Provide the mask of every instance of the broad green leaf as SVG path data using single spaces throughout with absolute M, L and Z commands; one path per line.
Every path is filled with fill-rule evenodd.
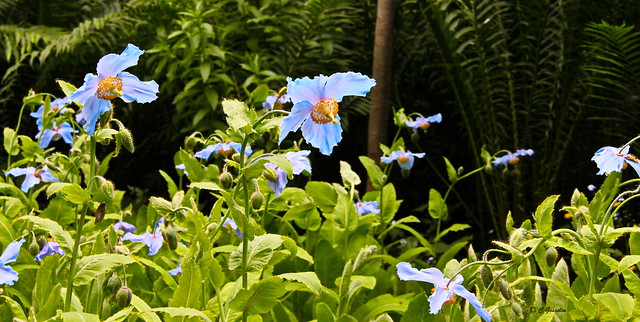
M 267 98 L 269 95 L 270 90 L 268 86 L 266 84 L 262 84 L 258 86 L 251 92 L 251 98 L 253 102 L 264 102 Z
M 351 165 L 349 163 L 342 161 L 340 161 L 340 172 L 343 182 L 346 186 L 354 185 L 354 186 L 359 184 L 362 182 L 361 181 L 358 175 L 351 169 Z
M 552 195 L 546 199 L 538 206 L 534 215 L 536 226 L 541 235 L 547 239 L 551 237 L 553 217 L 554 206 L 558 199 L 560 195 Z
M 410 300 L 406 298 L 395 297 L 390 294 L 383 294 L 370 300 L 356 309 L 353 315 L 358 321 L 370 321 L 376 317 L 386 312 L 396 312 L 401 314 L 405 312 L 408 308 Z
M 293 168 L 290 161 L 282 154 L 278 154 L 267 158 L 268 161 L 274 164 L 289 175 L 292 175 Z
M 345 231 L 353 231 L 357 228 L 358 224 L 358 216 L 355 207 L 354 203 L 350 200 L 348 196 L 344 194 L 340 194 L 332 217 L 336 224 L 339 228 Z
M 8 196 L 12 196 L 17 198 L 21 201 L 23 205 L 27 206 L 36 207 L 37 209 L 37 203 L 34 201 L 29 199 L 24 192 L 23 192 L 17 187 L 12 184 L 11 184 L 0 182 L 0 192 Z
M 197 310 L 192 308 L 182 307 L 162 307 L 158 308 L 153 308 L 152 311 L 155 312 L 160 312 L 165 313 L 172 317 L 198 317 L 202 321 L 211 321 L 205 314 Z
M 295 222 L 300 228 L 312 231 L 315 231 L 319 229 L 322 221 L 320 216 L 314 204 L 310 203 L 302 203 L 292 207 L 287 211 L 283 217 L 283 220 L 288 221 L 294 220 Z
M 427 301 L 427 297 L 424 293 L 420 293 L 411 300 L 408 305 L 406 310 L 403 314 L 400 322 L 406 322 L 421 321 L 425 322 L 430 321 L 435 321 L 435 315 L 430 314 L 429 309 L 429 302 Z
M 286 280 L 294 280 L 304 284 L 310 291 L 317 295 L 319 295 L 322 289 L 321 283 L 318 277 L 315 272 L 298 272 L 294 273 L 286 273 L 278 275 L 280 277 Z
M 247 271 L 257 271 L 267 264 L 273 255 L 275 250 L 282 245 L 283 241 L 282 237 L 280 235 L 272 234 L 264 234 L 266 235 L 256 236 L 253 240 L 248 243 L 247 258 Z M 229 269 L 234 270 L 242 266 L 242 245 L 239 245 L 237 249 L 229 256 Z
M 1 296 L 5 301 L 5 302 L 11 311 L 13 315 L 13 321 L 19 320 L 23 320 L 26 321 L 27 319 L 20 304 L 8 296 L 3 295 Z
M 333 212 L 338 199 L 338 195 L 334 188 L 328 183 L 320 181 L 309 181 L 305 187 L 305 190 L 307 193 L 313 200 L 323 213 L 329 213 Z
M 75 292 L 73 292 L 71 298 L 71 310 L 74 311 L 79 312 L 83 312 L 84 310 L 82 303 L 78 297 Z M 60 287 L 59 292 L 60 290 L 60 302 L 62 302 L 62 299 L 66 299 L 67 290 L 68 289 L 64 287 Z M 54 297 L 53 293 L 50 297 Z
M 340 276 L 345 263 L 340 257 L 329 241 L 322 239 L 318 243 L 315 249 L 314 258 L 315 259 L 314 270 L 317 274 L 323 285 L 331 288 L 335 286 L 334 281 L 335 283 L 336 278 Z
M 447 174 L 449 180 L 452 184 L 458 181 L 458 175 L 456 170 L 450 162 L 446 157 L 443 157 L 443 158 L 445 162 Z
M 10 221 L 2 214 L 0 214 L 0 243 L 6 247 L 7 245 L 16 239 L 15 233 L 13 229 Z
M 623 270 L 622 273 L 624 277 L 625 283 L 625 285 L 631 293 L 632 293 L 637 297 L 640 293 L 640 279 L 636 274 L 636 273 L 631 270 Z
M 548 284 L 548 291 L 546 303 L 547 306 L 553 308 L 566 308 L 569 303 L 568 295 L 564 294 L 564 290 L 558 286 L 554 283 Z M 569 274 L 568 267 L 565 261 L 561 258 L 556 265 L 555 270 L 552 275 L 552 280 L 569 285 Z M 555 312 L 561 320 L 565 317 L 566 313 L 564 312 Z
M 446 229 L 441 232 L 441 233 L 435 238 L 439 240 L 448 233 L 451 232 L 455 232 L 463 230 L 471 227 L 470 225 L 466 224 L 453 224 L 453 225 Z
M 162 322 L 162 320 L 158 317 L 156 313 L 152 311 L 151 307 L 143 300 L 135 294 L 132 294 L 131 305 L 137 310 L 144 321 Z
M 0 196 L 0 202 L 3 206 L 3 211 L 5 219 L 13 219 L 21 215 L 26 208 L 25 206 L 19 198 L 7 196 Z M 3 239 L 0 237 L 0 241 Z M 0 227 L 0 232 L 2 229 Z
M 51 256 L 44 259 L 41 263 L 37 271 L 35 284 L 33 288 L 31 305 L 34 307 L 36 312 L 38 312 L 36 317 L 41 320 L 49 318 L 55 315 L 57 309 L 62 305 L 62 298 L 57 298 L 51 295 L 59 292 L 60 284 L 55 285 L 56 281 L 56 271 L 59 260 L 59 257 Z
M 158 214 L 158 215 L 163 216 L 173 211 L 174 209 L 172 203 L 169 201 L 159 197 L 151 197 L 149 198 L 150 206 L 154 209 L 155 209 Z
M 106 322 L 119 322 L 123 321 L 127 318 L 128 318 L 131 313 L 133 309 L 132 307 L 127 307 L 118 312 L 114 314 L 110 317 L 103 321 Z
M 76 184 L 72 184 L 63 187 L 60 189 L 65 199 L 75 204 L 79 205 L 83 205 L 91 200 L 91 195 L 81 187 Z
M 202 291 L 203 280 L 199 266 L 192 260 L 185 260 L 182 265 L 182 274 L 179 280 L 178 286 L 172 298 L 169 302 L 169 305 L 175 307 L 187 307 L 199 309 L 201 304 L 200 301 L 200 295 Z
M 190 188 L 196 188 L 201 189 L 215 191 L 219 191 L 223 189 L 215 183 L 211 182 L 194 182 L 189 185 Z
M 3 138 L 4 136 L 3 142 L 4 148 L 7 153 L 14 156 L 19 154 L 20 151 L 18 141 L 16 134 L 16 133 L 13 129 L 6 127 L 3 130 Z
M 85 257 L 79 260 L 77 265 L 78 270 L 74 278 L 73 282 L 75 286 L 88 284 L 94 280 L 99 276 L 113 271 L 117 267 L 135 262 L 136 261 L 128 256 L 117 254 L 108 254 L 98 254 Z
M 63 188 L 71 185 L 71 183 L 61 182 L 52 182 L 47 188 L 46 193 L 48 198 L 51 198 L 52 195 L 58 192 Z
M 375 161 L 370 158 L 366 156 L 360 156 L 359 159 L 365 168 L 367 172 L 368 177 L 371 182 L 374 189 L 379 190 L 381 189 L 386 179 L 384 173 L 376 163 Z
M 394 218 L 397 211 L 400 206 L 401 202 L 396 200 L 396 192 L 393 184 L 389 183 L 383 187 L 383 190 L 381 196 L 382 200 L 380 200 L 381 213 L 383 214 L 383 219 L 382 217 L 384 223 L 390 223 Z
M 251 123 L 252 119 L 250 115 L 249 109 L 246 104 L 237 100 L 226 99 L 222 101 L 223 110 L 227 117 L 227 122 L 233 130 L 237 131 Z
M 242 312 L 246 312 L 250 315 L 267 313 L 279 302 L 279 298 L 283 296 L 287 291 L 285 287 L 285 284 L 281 278 L 274 276 L 263 279 L 263 280 L 253 285 L 249 290 L 240 290 L 234 299 L 229 304 L 232 309 Z
M 75 222 L 76 211 L 74 206 L 70 204 L 61 197 L 57 197 L 50 200 L 49 205 L 40 213 L 40 217 L 47 218 L 59 223 L 61 226 L 65 226 Z
M 453 244 L 448 246 L 446 250 L 438 259 L 438 261 L 436 267 L 442 270 L 449 261 L 450 259 L 454 258 L 455 255 L 468 244 L 468 240 L 459 240 L 461 241 L 457 241 Z
M 436 189 L 431 188 L 429 194 L 429 213 L 432 218 L 437 219 L 441 218 L 445 220 L 448 216 L 447 206 L 441 194 Z
M 73 321 L 92 322 L 96 321 L 98 322 L 102 321 L 98 318 L 100 317 L 94 314 L 83 312 L 62 312 L 62 317 L 64 321 Z
M 335 317 L 329 306 L 325 303 L 321 302 L 317 302 L 316 307 L 315 314 L 316 312 L 316 320 L 320 322 L 334 322 L 336 318 Z
M 617 268 L 617 272 L 621 272 L 628 269 L 632 266 L 635 265 L 640 262 L 640 255 L 627 255 L 621 259 Z
M 210 64 L 205 62 L 206 63 L 201 64 L 199 68 L 200 74 L 204 83 L 206 83 L 209 77 L 211 69 L 211 65 Z
M 600 302 L 603 306 L 605 308 L 611 312 L 619 321 L 625 321 L 632 317 L 633 309 L 635 305 L 635 301 L 633 297 L 628 294 L 610 293 L 603 293 L 599 294 L 593 294 L 594 298 Z
M 65 230 L 56 222 L 49 219 L 35 216 L 24 216 L 19 219 L 28 220 L 46 230 L 59 244 L 62 249 L 65 253 L 71 254 L 74 244 L 74 242 L 70 234 Z M 78 255 L 81 256 L 80 248 L 78 251 Z

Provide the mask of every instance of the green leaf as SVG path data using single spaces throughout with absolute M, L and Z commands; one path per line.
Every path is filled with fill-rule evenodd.
M 621 321 L 625 321 L 632 317 L 633 309 L 635 305 L 635 301 L 633 297 L 628 294 L 610 293 L 602 293 L 600 294 L 593 294 L 594 298 L 602 304 L 604 309 L 605 308 L 608 310 L 615 316 L 617 320 Z
M 69 95 L 77 90 L 77 88 L 73 85 L 67 82 L 60 79 L 56 79 L 56 81 L 62 90 L 64 92 L 65 96 L 69 96 Z
M 466 224 L 453 224 L 453 225 L 446 229 L 441 232 L 436 238 L 438 240 L 439 240 L 448 233 L 451 232 L 455 232 L 463 230 L 471 227 L 470 225 Z
M 57 198 L 52 199 L 46 209 L 45 209 L 40 213 L 40 217 L 50 219 L 57 222 L 62 226 L 65 226 L 75 222 L 75 217 L 76 213 L 74 207 L 70 204 L 60 197 L 55 197 Z
M 429 303 L 424 293 L 421 293 L 416 296 L 410 301 L 406 310 L 402 316 L 401 322 L 423 321 L 424 322 L 431 321 L 435 321 L 435 316 L 429 313 Z
M 237 131 L 251 123 L 252 119 L 250 116 L 249 110 L 246 104 L 237 100 L 226 99 L 222 101 L 223 111 L 227 116 L 227 122 L 232 129 Z
M 283 242 L 282 236 L 275 234 L 264 234 L 266 235 L 256 236 L 254 240 L 253 240 L 248 243 L 247 254 L 247 271 L 258 271 L 269 262 L 274 253 L 274 250 L 281 246 Z M 229 256 L 229 269 L 234 270 L 242 265 L 242 245 L 241 245 Z
M 548 284 L 548 291 L 546 303 L 547 306 L 553 308 L 566 308 L 568 305 L 569 299 L 567 295 L 562 288 L 558 286 L 554 283 Z M 565 261 L 561 258 L 556 265 L 556 266 L 551 278 L 555 281 L 569 285 L 569 274 L 568 267 Z M 562 312 L 555 312 L 561 320 L 565 317 L 566 313 Z
M 155 312 L 152 312 L 151 307 L 143 300 L 136 295 L 132 293 L 131 305 L 136 308 L 136 309 L 140 314 L 141 318 L 145 321 L 162 322 Z
M 344 262 L 340 257 L 337 252 L 332 246 L 330 242 L 325 239 L 321 239 L 316 246 L 314 256 L 315 260 L 314 269 L 322 283 L 328 287 L 333 287 L 336 279 L 341 274 Z
M 156 263 L 146 258 L 133 255 L 129 255 L 132 259 L 148 267 L 153 269 L 161 275 L 162 279 L 171 289 L 175 291 L 177 284 L 172 276 L 166 270 Z
M 232 309 L 241 312 L 247 312 L 248 315 L 257 314 L 261 314 L 269 312 L 279 301 L 278 299 L 284 295 L 287 291 L 282 279 L 276 276 L 272 276 L 264 279 L 254 285 L 248 290 L 240 290 L 234 299 L 229 304 Z
M 627 255 L 621 259 L 617 268 L 617 272 L 621 272 L 628 269 L 632 266 L 640 262 L 640 255 Z
M 131 313 L 133 309 L 132 307 L 127 307 L 118 312 L 114 314 L 110 317 L 103 321 L 106 322 L 119 322 L 123 321 L 127 318 L 128 318 Z
M 203 181 L 205 176 L 205 172 L 202 166 L 195 157 L 191 155 L 187 152 L 183 150 L 178 151 L 178 156 L 181 162 L 185 165 L 185 169 L 188 177 L 191 182 L 198 182 Z
M 541 235 L 547 239 L 551 238 L 552 227 L 554 206 L 558 199 L 560 195 L 552 195 L 545 199 L 538 207 L 534 215 L 534 219 L 536 223 L 536 226 Z
M 101 321 L 99 317 L 97 315 L 84 312 L 62 312 L 62 317 L 64 321 L 82 321 L 91 322 L 95 321 L 99 322 Z
M 439 218 L 446 219 L 448 216 L 448 210 L 444 200 L 441 194 L 436 189 L 431 188 L 429 194 L 429 213 L 432 218 L 437 219 L 441 219 Z
M 359 159 L 365 168 L 368 176 L 373 186 L 376 190 L 380 190 L 382 187 L 386 179 L 384 173 L 376 163 L 375 161 L 370 158 L 366 156 L 360 156 Z
M 293 168 L 290 161 L 282 154 L 278 154 L 267 158 L 268 161 L 274 164 L 289 175 L 292 175 L 293 169 Z
M 149 199 L 151 207 L 156 210 L 157 213 L 161 216 L 163 216 L 173 211 L 174 209 L 171 202 L 162 198 L 158 197 L 150 197 Z
M 12 226 L 10 221 L 2 214 L 0 214 L 0 243 L 5 246 L 12 242 L 16 237 L 14 237 L 15 233 Z
M 24 216 L 19 219 L 28 220 L 46 230 L 59 244 L 65 253 L 71 254 L 74 246 L 74 242 L 70 234 L 65 230 L 56 222 L 49 219 L 35 216 Z M 81 257 L 80 250 L 78 250 L 79 257 L 80 255 Z
M 200 65 L 199 69 L 201 77 L 202 77 L 203 83 L 206 83 L 209 77 L 211 69 L 211 65 L 208 63 L 202 63 L 204 64 Z
M 338 195 L 333 186 L 328 183 L 320 181 L 309 181 L 305 187 L 305 190 L 307 193 L 313 200 L 323 213 L 329 213 L 333 212 L 337 202 Z
M 74 278 L 73 282 L 75 286 L 88 284 L 93 281 L 99 276 L 112 271 L 117 267 L 136 262 L 128 256 L 117 254 L 108 254 L 100 254 L 84 257 L 77 262 L 78 270 Z
M 348 231 L 354 231 L 358 226 L 358 216 L 353 202 L 349 198 L 346 194 L 340 194 L 338 197 L 338 201 L 333 213 L 332 218 L 337 226 L 341 229 Z
M 277 276 L 287 280 L 294 280 L 304 284 L 310 291 L 319 296 L 322 290 L 322 285 L 318 277 L 315 272 L 298 272 L 294 273 L 284 273 Z
M 75 184 L 68 185 L 61 188 L 60 191 L 63 194 L 64 198 L 73 203 L 79 205 L 83 205 L 91 200 L 91 195 L 81 187 L 74 183 Z
M 396 200 L 396 193 L 393 183 L 388 183 L 390 184 L 385 185 L 381 195 L 384 200 L 381 200 L 380 204 L 383 217 L 383 222 L 388 224 L 393 220 L 397 211 L 400 206 L 401 202 Z
M 52 195 L 58 192 L 63 188 L 71 185 L 71 183 L 61 182 L 53 182 L 47 187 L 46 192 L 48 198 L 51 198 Z
M 458 175 L 456 170 L 450 162 L 446 157 L 443 157 L 443 158 L 445 162 L 447 174 L 449 180 L 452 184 L 458 181 Z
M 316 320 L 322 322 L 334 322 L 336 318 L 330 308 L 326 303 L 322 302 L 318 302 L 316 305 L 316 311 L 315 309 L 316 316 Z
M 185 260 L 182 265 L 182 275 L 179 280 L 178 286 L 172 298 L 169 302 L 169 305 L 175 307 L 181 307 L 181 306 L 199 309 L 200 305 L 200 295 L 202 291 L 203 280 L 199 266 L 192 260 Z
M 13 315 L 13 321 L 22 320 L 26 321 L 27 319 L 20 304 L 8 296 L 3 295 L 1 296 L 5 301 L 5 302 L 10 309 Z
M 354 186 L 359 184 L 362 182 L 361 181 L 358 175 L 351 169 L 351 165 L 349 163 L 342 161 L 340 161 L 340 172 L 343 182 L 346 186 L 354 185 Z
M 151 312 L 162 312 L 167 314 L 172 317 L 199 317 L 201 321 L 211 321 L 205 314 L 197 310 L 192 308 L 180 307 L 161 307 L 159 308 L 153 308 Z
M 391 294 L 383 294 L 370 300 L 365 304 L 360 306 L 352 315 L 359 321 L 369 321 L 386 312 L 392 312 L 402 313 L 407 310 L 409 303 L 409 299 L 391 296 Z
M 219 191 L 223 189 L 215 183 L 213 182 L 194 182 L 189 185 L 190 188 L 196 188 L 201 189 L 215 191 Z
M 4 136 L 3 142 L 4 148 L 7 153 L 14 156 L 19 154 L 20 151 L 16 133 L 13 129 L 6 127 L 3 130 L 3 138 Z
M 162 170 L 159 170 L 159 171 L 161 175 L 165 180 L 167 182 L 167 186 L 169 195 L 174 195 L 178 190 L 177 186 L 173 180 L 167 173 Z
M 269 87 L 265 84 L 262 84 L 258 86 L 251 92 L 251 98 L 253 102 L 264 102 L 269 95 L 269 91 L 270 91 Z

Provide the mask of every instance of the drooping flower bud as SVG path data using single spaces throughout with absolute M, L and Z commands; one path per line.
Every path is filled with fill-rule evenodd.
M 479 270 L 479 274 L 481 278 L 482 284 L 486 287 L 488 287 L 493 279 L 493 275 L 492 271 L 490 267 L 486 265 L 482 265 Z
M 509 286 L 507 281 L 503 279 L 499 279 L 497 285 L 500 292 L 505 299 L 510 300 L 513 298 L 513 292 Z
M 555 247 L 550 247 L 546 250 L 545 255 L 545 259 L 548 266 L 553 266 L 555 263 L 558 257 L 558 253 Z
M 208 234 L 213 232 L 214 231 L 218 228 L 218 224 L 216 223 L 212 223 L 208 225 L 206 229 L 206 233 Z
M 224 189 L 229 189 L 231 186 L 233 182 L 233 177 L 231 173 L 227 171 L 225 171 L 220 174 L 219 178 L 221 185 Z
M 163 239 L 167 242 L 169 249 L 173 250 L 177 249 L 178 245 L 178 237 L 176 232 L 172 225 L 171 225 L 162 231 Z
M 107 291 L 111 293 L 115 295 L 122 286 L 122 282 L 118 275 L 114 272 L 107 282 Z
M 96 225 L 100 223 L 104 218 L 106 213 L 106 207 L 105 203 L 100 203 L 95 212 L 94 217 L 95 215 L 94 224 Z
M 40 247 L 40 248 L 44 247 L 44 246 L 47 242 L 46 238 L 44 236 L 40 236 L 37 240 L 37 242 Z
M 265 169 L 262 173 L 262 175 L 267 181 L 276 182 L 277 180 L 277 173 L 275 169 L 270 167 L 265 167 Z
M 254 209 L 260 209 L 260 208 L 264 202 L 264 195 L 259 191 L 255 191 L 250 197 L 250 201 L 253 208 Z
M 33 239 L 29 246 L 29 253 L 33 256 L 34 256 L 38 255 L 41 249 L 41 248 L 36 239 Z
M 116 296 L 116 302 L 119 308 L 123 308 L 129 306 L 131 302 L 131 300 L 132 294 L 130 289 L 126 287 L 122 287 L 117 291 Z

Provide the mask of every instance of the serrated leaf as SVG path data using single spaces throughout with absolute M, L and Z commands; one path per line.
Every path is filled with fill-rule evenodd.
M 131 305 L 136 308 L 136 309 L 140 314 L 141 318 L 145 321 L 162 322 L 162 320 L 158 317 L 156 313 L 152 311 L 151 307 L 143 300 L 135 294 L 132 294 Z
M 448 210 L 444 200 L 441 194 L 436 189 L 431 188 L 429 192 L 429 213 L 432 218 L 437 219 L 441 218 L 445 220 L 448 216 Z
M 74 278 L 73 282 L 75 286 L 88 284 L 93 281 L 99 276 L 112 271 L 117 267 L 128 264 L 135 263 L 133 259 L 128 256 L 117 254 L 98 254 L 85 257 L 79 260 L 78 265 L 78 270 Z
M 196 188 L 201 189 L 215 191 L 219 191 L 223 189 L 215 183 L 211 182 L 194 182 L 189 185 L 190 188 Z
M 74 242 L 69 233 L 65 230 L 56 222 L 49 219 L 35 216 L 24 216 L 19 219 L 28 220 L 46 230 L 59 244 L 65 253 L 71 254 L 74 244 Z M 81 256 L 80 249 L 78 255 Z
M 454 183 L 458 181 L 458 175 L 456 170 L 450 162 L 446 157 L 443 157 L 443 158 L 445 162 L 447 174 L 448 178 L 451 183 Z
M 83 205 L 91 200 L 91 195 L 81 187 L 76 184 L 72 184 L 62 187 L 60 190 L 66 200 L 78 205 Z
M 248 290 L 240 290 L 234 299 L 229 304 L 232 309 L 241 312 L 247 312 L 247 315 L 267 313 L 280 301 L 278 299 L 284 295 L 287 291 L 281 278 L 273 276 L 264 279 L 254 285 Z
M 20 151 L 16 133 L 13 129 L 6 127 L 3 130 L 3 143 L 5 151 L 10 155 L 14 155 L 12 156 L 18 155 Z
M 249 109 L 246 104 L 237 100 L 226 99 L 222 101 L 223 110 L 227 117 L 227 122 L 231 128 L 237 131 L 238 130 L 250 124 L 252 120 L 250 116 Z
M 149 199 L 151 207 L 156 210 L 157 213 L 162 216 L 173 211 L 174 209 L 171 202 L 162 198 L 158 197 L 150 197 Z
M 551 237 L 553 217 L 554 206 L 560 195 L 553 195 L 548 197 L 538 206 L 534 215 L 534 219 L 536 223 L 536 226 L 541 235 L 547 239 Z
M 310 291 L 317 295 L 319 295 L 322 290 L 322 285 L 318 277 L 315 272 L 298 272 L 294 273 L 286 273 L 278 275 L 280 277 L 286 280 L 294 280 L 304 284 Z
M 247 271 L 255 271 L 260 270 L 263 266 L 267 264 L 273 255 L 275 249 L 276 249 L 282 245 L 283 241 L 282 237 L 280 235 L 272 234 L 264 234 L 266 235 L 256 236 L 255 239 L 248 243 L 247 254 Z M 229 256 L 229 269 L 234 270 L 242 265 L 242 244 Z
M 71 204 L 66 201 L 61 197 L 57 197 L 52 199 L 47 207 L 40 213 L 40 217 L 50 219 L 57 222 L 62 226 L 66 226 L 67 225 L 75 222 L 75 217 L 76 213 L 74 208 Z
M 13 321 L 19 320 L 23 320 L 26 321 L 27 319 L 20 304 L 8 296 L 3 295 L 1 296 L 5 301 L 5 302 L 10 309 L 13 315 Z
M 202 291 L 202 275 L 199 266 L 192 260 L 183 261 L 182 268 L 182 275 L 179 280 L 178 286 L 172 298 L 169 302 L 169 306 L 179 307 L 181 306 L 199 309 L 200 305 L 200 295 Z
M 167 173 L 162 170 L 159 170 L 160 173 L 167 183 L 167 187 L 169 195 L 174 195 L 177 191 L 178 190 L 177 186 L 173 180 Z
M 343 182 L 346 186 L 353 185 L 357 185 L 361 183 L 361 181 L 358 175 L 351 169 L 351 165 L 349 163 L 342 161 L 340 161 L 340 172 Z
M 634 298 L 630 294 L 608 293 L 603 293 L 601 294 L 595 294 L 593 295 L 596 300 L 603 304 L 604 307 L 608 310 L 620 321 L 625 321 L 630 318 L 631 318 L 635 302 Z
M 166 270 L 156 263 L 150 260 L 143 257 L 139 257 L 134 255 L 129 255 L 133 260 L 137 261 L 146 266 L 153 269 L 157 272 L 162 276 L 162 280 L 173 290 L 177 289 L 177 284 L 174 279 Z
M 191 182 L 198 182 L 204 180 L 205 172 L 202 166 L 195 157 L 183 150 L 178 151 L 178 156 L 180 160 L 185 166 L 187 176 Z
M 338 195 L 333 186 L 328 183 L 320 181 L 309 181 L 305 187 L 305 190 L 322 212 L 327 213 L 331 213 L 334 209 L 338 199 Z

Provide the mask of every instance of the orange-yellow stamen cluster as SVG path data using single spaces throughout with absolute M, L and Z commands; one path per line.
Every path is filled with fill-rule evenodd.
M 339 110 L 337 101 L 331 97 L 325 97 L 313 106 L 310 115 L 312 120 L 316 123 L 321 124 L 325 124 L 331 122 L 338 123 L 336 116 Z
M 397 157 L 397 161 L 403 163 L 409 162 L 410 158 L 407 154 L 402 153 L 404 154 L 399 154 L 401 155 Z
M 123 85 L 122 79 L 117 77 L 106 77 L 99 82 L 97 90 L 97 97 L 101 99 L 110 100 L 114 99 L 123 95 L 122 91 Z
M 520 160 L 519 157 L 512 157 L 506 162 L 511 165 L 516 165 L 518 164 Z
M 226 149 L 222 149 L 222 148 L 217 150 L 217 153 L 225 157 L 232 153 L 234 149 L 232 148 Z
M 429 128 L 430 127 L 430 123 L 426 121 L 423 120 L 418 127 L 421 129 L 425 130 Z
M 37 169 L 34 174 L 34 176 L 40 179 L 42 179 L 41 174 L 41 172 L 45 171 L 42 169 Z
M 448 305 L 450 305 L 455 304 L 456 300 L 456 294 L 452 294 L 450 298 L 445 302 L 444 301 L 443 306 Z M 432 295 L 435 292 L 436 288 L 432 288 L 431 293 Z M 448 290 L 446 287 L 445 290 Z

